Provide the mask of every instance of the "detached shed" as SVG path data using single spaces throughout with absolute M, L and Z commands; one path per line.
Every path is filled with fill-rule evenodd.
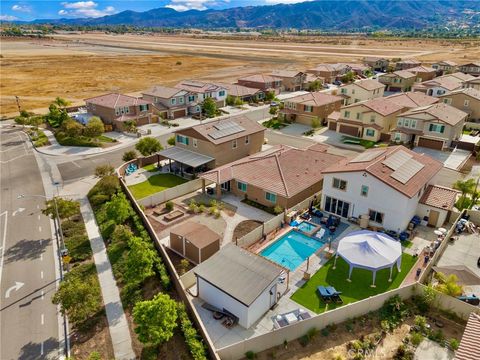
M 209 258 L 220 249 L 220 235 L 210 229 L 206 226 L 192 221 L 187 221 L 172 229 L 170 233 L 170 248 L 182 256 L 194 263 L 199 264 Z
M 428 225 L 434 227 L 441 227 L 444 223 L 450 219 L 451 212 L 455 204 L 456 198 L 460 192 L 456 190 L 436 185 L 429 185 L 420 200 L 417 209 L 417 214 L 422 218 L 426 216 L 428 217 Z
M 279 296 L 277 289 L 278 278 L 285 269 L 274 263 L 260 256 L 232 244 L 228 244 L 210 258 L 193 269 L 196 279 L 198 297 L 213 306 L 236 316 L 240 325 L 248 329 L 273 306 L 277 303 Z

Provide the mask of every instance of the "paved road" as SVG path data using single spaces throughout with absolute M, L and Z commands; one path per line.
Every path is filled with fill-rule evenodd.
M 17 200 L 18 194 L 28 194 L 43 195 L 44 191 L 39 170 L 34 156 L 23 134 L 17 129 L 6 130 L 0 128 L 0 180 L 1 184 L 0 225 L 0 359 L 60 359 L 59 346 L 59 325 L 57 307 L 50 302 L 56 286 L 56 277 L 51 221 L 40 213 L 44 203 L 44 199 L 31 197 Z

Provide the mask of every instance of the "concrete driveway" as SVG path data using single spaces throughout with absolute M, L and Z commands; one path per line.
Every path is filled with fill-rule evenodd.
M 450 350 L 442 347 L 437 343 L 427 339 L 425 339 L 417 348 L 414 357 L 415 360 L 454 360 L 454 353 Z
M 444 167 L 455 170 L 459 170 L 467 160 L 471 153 L 471 152 L 464 150 L 456 149 L 451 152 L 442 151 L 421 147 L 417 147 L 412 150 L 418 153 L 422 153 L 427 155 L 443 163 Z

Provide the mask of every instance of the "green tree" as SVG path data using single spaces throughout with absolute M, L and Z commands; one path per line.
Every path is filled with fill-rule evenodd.
M 216 116 L 218 109 L 217 110 L 217 105 L 214 99 L 212 98 L 207 98 L 203 101 L 202 106 L 202 110 L 205 115 L 209 118 L 212 118 Z
M 168 145 L 173 146 L 175 145 L 175 136 L 170 136 L 172 137 L 168 138 L 167 143 Z
M 129 226 L 119 224 L 121 225 L 116 225 L 114 230 L 111 236 L 111 239 L 114 244 L 116 242 L 121 243 L 128 243 L 128 242 L 133 236 L 133 234 Z
M 63 110 L 68 106 L 72 103 L 71 102 L 67 100 L 60 97 L 56 97 L 56 98 L 53 103 Z
M 355 78 L 355 73 L 353 71 L 349 71 L 341 77 L 341 81 L 344 83 L 348 83 L 352 82 Z
M 106 131 L 103 123 L 101 119 L 99 117 L 93 116 L 95 117 L 90 118 L 86 125 L 85 126 L 84 131 L 84 135 L 91 138 L 95 138 L 99 136 Z
M 167 294 L 158 293 L 152 300 L 137 302 L 134 307 L 133 312 L 133 317 L 136 324 L 135 332 L 142 343 L 147 344 L 158 345 L 167 341 L 173 336 L 175 327 L 177 326 L 177 309 L 176 302 Z
M 106 176 L 108 176 L 113 175 L 115 171 L 114 167 L 108 164 L 103 164 L 105 165 L 100 165 L 95 168 L 95 176 L 102 178 Z
M 265 100 L 268 101 L 272 101 L 274 100 L 276 96 L 274 91 L 267 91 L 265 94 Z
M 163 148 L 159 141 L 157 139 L 150 137 L 143 137 L 135 146 L 135 147 L 143 156 L 147 156 L 155 153 L 159 151 L 163 150 Z
M 124 130 L 127 132 L 135 133 L 137 128 L 137 124 L 135 120 L 129 120 L 124 122 Z
M 270 107 L 269 112 L 270 114 L 274 116 L 276 115 L 278 111 L 278 107 L 276 106 L 272 107 Z
M 156 257 L 156 253 L 149 245 L 149 244 L 139 237 L 130 237 L 128 244 L 130 249 L 126 263 L 126 269 L 124 273 L 124 277 L 127 283 L 140 283 L 150 276 L 154 275 L 154 265 Z
M 311 124 L 312 128 L 316 129 L 320 127 L 321 125 L 320 121 L 318 117 L 314 117 L 313 119 L 312 117 Z
M 322 89 L 323 84 L 322 83 L 320 80 L 314 80 L 314 81 L 310 83 L 308 87 L 308 91 L 312 92 L 319 91 L 321 89 Z
M 64 110 L 60 110 L 56 104 L 52 103 L 49 107 L 49 112 L 45 117 L 46 121 L 53 127 L 55 128 L 61 126 L 66 120 L 70 119 L 66 111 Z
M 131 208 L 130 204 L 123 193 L 113 194 L 110 201 L 105 204 L 105 209 L 107 216 L 110 220 L 113 220 L 116 224 L 120 224 L 124 223 L 127 218 L 131 215 Z
M 69 321 L 76 325 L 80 325 L 93 316 L 100 310 L 102 302 L 101 297 L 99 284 L 96 276 L 94 264 L 88 264 L 86 265 L 79 265 L 66 274 L 57 291 L 52 298 L 53 303 L 59 305 L 62 313 L 68 315 Z
M 463 287 L 458 283 L 458 279 L 456 275 L 452 274 L 448 276 L 440 272 L 435 273 L 435 277 L 438 281 L 438 283 L 435 287 L 436 290 L 450 296 L 454 297 L 462 295 L 463 291 Z
M 74 138 L 72 137 L 77 137 L 82 135 L 84 127 L 79 123 L 76 121 L 72 119 L 68 119 L 64 121 L 63 120 L 61 127 L 63 132 L 68 136 Z
M 61 219 L 67 219 L 79 213 L 80 212 L 79 207 L 79 203 L 76 201 L 65 199 L 58 197 L 55 198 L 58 209 L 58 214 Z M 52 218 L 56 217 L 55 201 L 53 199 L 45 202 L 46 208 L 42 209 L 43 214 Z
M 463 210 L 467 205 L 467 195 L 473 192 L 475 188 L 476 183 L 475 179 L 469 179 L 465 181 L 458 180 L 458 181 L 454 183 L 453 187 L 461 192 L 461 196 L 458 202 L 459 210 Z
M 129 150 L 131 151 L 126 151 L 123 155 L 122 160 L 126 162 L 133 160 L 137 158 L 137 152 L 134 150 Z

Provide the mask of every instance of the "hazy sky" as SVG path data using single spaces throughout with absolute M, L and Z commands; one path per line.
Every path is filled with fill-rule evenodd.
M 219 9 L 242 6 L 255 5 L 262 5 L 282 3 L 293 3 L 305 1 L 306 0 L 161 0 L 153 1 L 131 0 L 109 1 L 43 1 L 39 0 L 21 1 L 8 1 L 1 0 L 0 20 L 25 20 L 59 18 L 98 17 L 117 13 L 125 10 L 144 11 L 155 8 L 162 7 L 169 7 L 179 11 L 184 11 L 192 9 L 200 10 L 211 9 Z

